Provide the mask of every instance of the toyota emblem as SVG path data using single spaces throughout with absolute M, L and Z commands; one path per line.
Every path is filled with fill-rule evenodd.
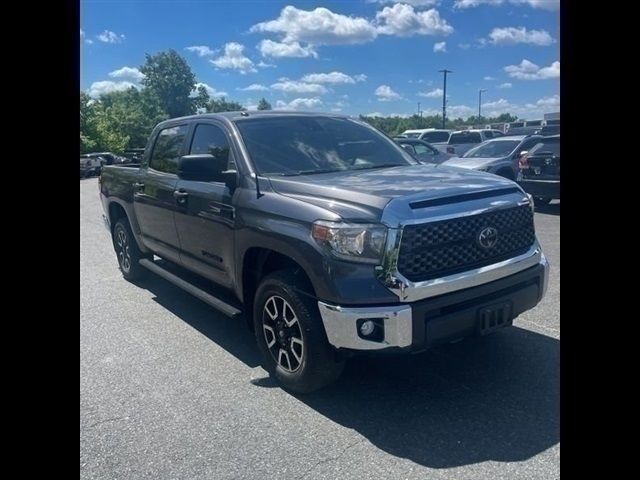
M 489 249 L 495 246 L 497 242 L 498 238 L 498 232 L 496 228 L 492 227 L 484 227 L 479 233 L 477 239 L 478 243 L 481 247 L 485 249 Z

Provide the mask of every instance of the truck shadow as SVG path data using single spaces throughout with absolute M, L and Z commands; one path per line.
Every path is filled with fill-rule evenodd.
M 348 363 L 345 372 L 337 383 L 315 394 L 298 398 L 321 414 L 346 427 L 356 430 L 370 442 L 386 452 L 432 468 L 448 468 L 488 461 L 512 462 L 525 460 L 559 443 L 559 341 L 524 329 L 513 327 L 484 338 L 471 339 L 414 356 L 385 358 L 357 358 Z
M 294 397 L 333 421 L 358 432 L 369 442 L 388 453 L 433 468 L 448 468 L 488 461 L 510 462 L 523 461 L 559 443 L 559 340 L 515 326 L 488 336 L 439 347 L 419 355 L 386 357 L 359 357 L 349 361 L 341 378 L 334 384 L 318 392 Z M 156 295 L 156 301 L 250 367 L 260 366 L 260 358 L 253 335 L 242 320 L 230 320 L 162 279 L 152 276 L 139 285 Z M 266 376 L 253 382 L 257 387 L 273 388 L 278 386 Z

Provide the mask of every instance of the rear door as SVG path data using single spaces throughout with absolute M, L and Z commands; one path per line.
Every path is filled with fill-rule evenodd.
M 183 199 L 176 212 L 176 225 L 181 247 L 181 261 L 184 266 L 225 287 L 232 288 L 233 268 L 233 248 L 235 217 L 235 211 L 232 205 L 232 192 L 224 182 L 205 182 L 179 179 L 177 185 L 177 190 Z M 187 149 L 189 154 L 210 154 L 227 159 L 227 171 L 237 171 L 229 135 L 225 126 L 212 120 L 204 120 L 195 124 L 191 141 Z
M 147 162 L 141 171 L 140 179 L 134 186 L 134 209 L 145 245 L 159 255 L 175 262 L 180 262 L 179 251 L 180 247 L 174 218 L 177 204 L 174 194 L 177 182 L 177 171 L 178 159 L 183 155 L 188 129 L 188 123 L 177 125 L 169 126 L 158 131 Z

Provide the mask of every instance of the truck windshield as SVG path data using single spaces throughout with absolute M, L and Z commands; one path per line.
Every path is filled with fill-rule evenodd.
M 290 116 L 286 117 L 252 118 L 237 120 L 236 124 L 240 132 L 249 154 L 259 174 L 268 176 L 279 175 L 296 175 L 411 165 L 418 164 L 412 157 L 393 142 L 373 129 L 351 119 L 319 116 Z
M 468 158 L 495 158 L 509 156 L 521 142 L 518 140 L 500 140 L 498 141 L 493 141 L 484 143 L 468 151 L 463 157 Z

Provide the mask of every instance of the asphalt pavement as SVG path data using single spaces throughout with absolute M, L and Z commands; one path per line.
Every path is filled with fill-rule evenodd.
M 352 479 L 559 479 L 559 356 L 560 204 L 554 202 L 534 215 L 538 236 L 551 263 L 550 284 L 544 302 L 516 319 L 513 326 L 488 336 L 443 346 L 419 355 L 384 358 L 360 358 L 350 361 L 338 383 L 311 395 L 294 396 L 277 387 L 261 367 L 255 340 L 242 321 L 232 321 L 161 278 L 152 276 L 137 285 L 126 282 L 120 274 L 110 238 L 102 223 L 97 179 L 80 180 L 80 458 L 82 479 Z

